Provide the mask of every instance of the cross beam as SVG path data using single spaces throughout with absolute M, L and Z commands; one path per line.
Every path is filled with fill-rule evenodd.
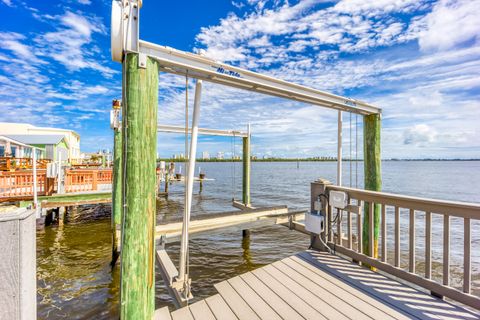
M 248 133 L 239 131 L 231 130 L 224 130 L 204 128 L 198 128 L 198 134 L 201 135 L 223 136 L 238 137 L 248 137 Z M 185 128 L 181 126 L 168 125 L 164 125 L 158 124 L 157 129 L 158 132 L 181 133 L 185 134 Z M 191 134 L 191 128 L 189 128 L 188 133 Z
M 216 61 L 200 55 L 186 52 L 140 40 L 139 41 L 139 50 L 140 54 L 144 54 L 158 61 L 160 66 L 160 70 L 166 72 L 181 75 L 187 75 L 191 77 L 242 89 L 298 101 L 343 111 L 351 112 L 365 115 L 381 113 L 381 109 L 367 103 L 357 100 L 314 89 L 271 77 Z

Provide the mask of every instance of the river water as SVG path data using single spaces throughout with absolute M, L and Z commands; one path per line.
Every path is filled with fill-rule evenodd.
M 70 215 L 63 226 L 37 226 L 37 298 L 39 319 L 105 319 L 118 318 L 119 284 L 119 268 L 110 268 L 111 248 L 110 217 L 111 209 L 109 205 L 82 207 L 76 215 Z M 190 273 L 193 280 L 192 289 L 196 300 L 216 293 L 213 284 L 270 263 L 306 249 L 310 240 L 304 235 L 281 226 L 253 229 L 249 240 L 242 240 L 241 232 L 235 229 L 225 229 L 194 235 L 190 243 Z M 480 161 L 384 161 L 383 165 L 383 190 L 387 192 L 449 200 L 480 202 Z M 335 181 L 336 162 L 300 162 L 297 167 L 297 162 L 253 162 L 251 180 L 252 203 L 257 206 L 288 205 L 290 209 L 303 209 L 309 206 L 310 182 L 320 177 Z M 201 168 L 212 181 L 206 181 L 200 195 L 198 183 L 194 189 L 193 208 L 192 215 L 206 215 L 213 212 L 232 211 L 231 198 L 241 199 L 241 163 L 199 163 Z M 452 284 L 458 287 L 462 286 L 463 242 L 463 220 L 451 218 L 451 261 Z M 170 185 L 170 196 L 157 202 L 157 221 L 181 216 L 183 209 L 183 185 Z M 474 294 L 480 295 L 480 224 L 476 220 L 472 225 L 472 285 Z M 442 216 L 433 215 L 433 260 L 434 278 L 439 280 L 442 270 Z M 350 163 L 344 162 L 343 185 L 363 187 L 362 163 L 358 163 L 358 176 L 353 162 L 350 176 Z M 423 270 L 424 217 L 418 214 L 417 225 L 417 271 L 419 275 Z M 156 306 L 173 306 L 158 273 L 156 277 Z M 401 241 L 402 257 L 408 257 L 408 212 L 402 212 Z M 177 265 L 179 243 L 168 244 L 167 250 Z M 387 214 L 389 227 L 389 245 L 393 244 L 393 216 L 390 210 Z

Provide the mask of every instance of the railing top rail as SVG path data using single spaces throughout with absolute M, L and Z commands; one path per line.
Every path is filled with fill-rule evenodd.
M 480 204 L 476 203 L 460 202 L 417 197 L 381 192 L 344 187 L 333 185 L 328 185 L 327 189 L 332 190 L 343 191 L 349 194 L 349 196 L 360 200 L 405 208 L 409 208 L 415 210 L 461 217 L 466 218 L 476 219 L 480 220 Z

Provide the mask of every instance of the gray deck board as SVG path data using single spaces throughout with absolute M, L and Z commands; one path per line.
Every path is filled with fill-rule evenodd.
M 300 314 L 306 319 L 327 319 L 323 315 L 308 304 L 306 302 L 291 291 L 283 284 L 274 278 L 262 269 L 253 270 L 252 274 L 256 277 L 266 285 Z
M 195 320 L 214 320 L 216 319 L 214 315 L 210 309 L 204 299 L 199 301 L 189 306 L 190 311 L 193 316 Z
M 260 319 L 292 320 L 309 319 L 353 319 L 357 320 L 380 319 L 392 320 L 417 319 L 480 319 L 480 314 L 437 298 L 366 268 L 334 255 L 309 250 L 214 285 L 219 293 L 171 313 L 172 319 L 201 320 L 223 319 L 227 320 Z
M 480 315 L 412 288 L 366 268 L 363 268 L 337 256 L 311 251 L 307 251 L 299 254 L 300 257 L 313 264 L 319 269 L 336 277 L 343 282 L 368 294 L 378 300 L 391 309 L 399 311 L 411 318 L 422 319 L 443 319 L 447 318 L 466 319 L 480 319 Z M 435 304 L 434 308 L 428 307 Z
M 245 301 L 254 311 L 261 319 L 281 320 L 280 316 L 252 289 L 238 276 L 228 280 L 228 282 Z
M 227 281 L 225 281 L 215 285 L 215 287 L 220 294 L 224 299 L 231 309 L 240 320 L 260 320 L 259 316 L 258 316 L 246 302 L 235 290 Z
M 155 310 L 154 316 L 154 320 L 171 320 L 171 316 L 168 307 L 165 307 Z
M 192 315 L 189 308 L 188 307 L 184 308 L 178 309 L 172 312 L 171 315 L 173 320 L 195 320 Z
M 320 270 L 311 264 L 295 256 L 294 256 L 284 260 L 285 263 L 293 267 L 299 272 L 309 277 L 313 281 L 322 286 L 331 293 L 348 301 L 356 308 L 376 319 L 393 319 L 404 320 L 409 319 L 407 316 L 382 304 L 382 303 L 359 290 L 354 289 L 346 284 L 339 281 L 334 277 Z
M 251 288 L 269 304 L 271 308 L 275 310 L 280 316 L 283 319 L 296 320 L 300 320 L 305 319 L 289 305 L 289 301 L 285 301 L 258 279 L 252 273 L 248 272 L 240 276 Z
M 214 294 L 216 295 L 211 296 L 206 299 L 205 300 L 207 304 L 213 313 L 216 318 L 217 319 L 232 320 L 236 320 L 238 319 L 223 299 L 219 294 Z
M 271 265 L 266 265 L 263 269 L 275 278 L 283 283 L 306 302 L 315 309 L 320 312 L 328 319 L 350 319 L 339 311 L 334 308 L 324 300 L 330 298 L 327 296 L 322 298 L 316 295 L 311 292 L 301 284 L 296 282 L 288 276 L 284 274 L 276 268 Z
M 282 261 L 280 261 L 273 264 L 276 268 L 318 297 L 324 297 L 324 301 L 339 312 L 350 318 L 349 315 L 355 315 L 355 319 L 362 320 L 368 320 L 373 318 L 358 309 L 352 306 L 350 301 L 337 296 L 323 288 L 317 284 L 310 278 L 308 278 L 298 272 L 287 265 Z

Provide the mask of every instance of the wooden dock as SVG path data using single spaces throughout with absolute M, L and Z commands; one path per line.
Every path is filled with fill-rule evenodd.
M 216 284 L 217 294 L 170 313 L 167 307 L 158 309 L 155 314 L 156 320 L 179 319 L 185 320 L 214 319 L 327 319 L 480 319 L 480 314 L 438 298 L 366 268 L 360 266 L 338 256 L 327 253 L 308 250 L 269 265 Z

